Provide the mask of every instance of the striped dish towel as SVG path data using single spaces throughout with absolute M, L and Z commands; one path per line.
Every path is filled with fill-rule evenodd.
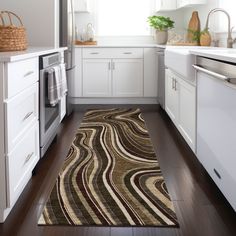
M 68 89 L 67 84 L 66 71 L 65 64 L 61 64 L 59 65 L 60 69 L 60 73 L 61 87 L 61 97 L 62 97 L 67 93 Z
M 60 68 L 59 66 L 55 66 L 47 70 L 48 76 L 48 99 L 51 106 L 55 106 L 59 101 L 61 98 L 61 75 Z

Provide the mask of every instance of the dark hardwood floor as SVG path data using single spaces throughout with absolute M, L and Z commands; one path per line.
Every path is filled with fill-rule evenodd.
M 101 227 L 90 227 L 38 226 L 37 221 L 49 194 L 54 184 L 63 161 L 67 153 L 76 131 L 82 119 L 86 106 L 80 106 L 80 109 L 76 111 L 73 115 L 65 119 L 60 128 L 57 139 L 50 148 L 45 156 L 39 163 L 36 169 L 36 173 L 26 187 L 20 198 L 10 214 L 4 224 L 0 224 L 0 235 L 3 236 L 7 235 L 12 236 L 18 235 L 27 236 L 37 236 L 41 235 L 50 236 L 59 236 L 63 235 L 78 236 L 151 236 L 157 235 L 162 236 L 231 236 L 236 235 L 236 214 L 227 202 L 186 144 L 164 111 L 158 107 L 154 106 L 141 106 L 148 129 L 169 191 L 174 204 L 180 226 L 179 228 L 157 228 L 141 227 L 137 228 Z M 89 106 L 90 109 L 95 106 Z

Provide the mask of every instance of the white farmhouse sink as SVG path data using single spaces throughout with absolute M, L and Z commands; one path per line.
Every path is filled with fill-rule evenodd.
M 165 66 L 174 71 L 185 78 L 186 79 L 191 81 L 195 81 L 195 72 L 192 66 L 195 62 L 195 60 L 196 56 L 189 53 L 189 52 L 191 48 L 187 48 L 177 47 L 179 48 L 173 47 L 167 47 L 165 51 Z

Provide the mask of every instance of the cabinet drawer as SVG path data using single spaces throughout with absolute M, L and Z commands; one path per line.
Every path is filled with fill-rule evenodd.
M 35 122 L 17 145 L 13 152 L 6 156 L 6 163 L 7 177 L 8 175 L 7 182 L 7 189 L 8 187 L 7 196 L 7 204 L 10 208 L 16 201 L 31 177 L 32 171 L 37 163 L 39 159 L 39 123 Z
M 5 104 L 6 124 L 8 132 L 7 132 L 6 136 L 7 143 L 6 141 L 6 146 L 7 152 L 10 152 L 13 148 L 22 138 L 23 133 L 25 132 L 34 121 L 38 120 L 38 83 L 35 83 L 34 85 L 27 89 L 11 99 L 7 100 Z
M 24 89 L 30 86 L 36 82 L 37 80 L 38 82 L 39 72 L 38 57 L 34 58 L 32 58 L 25 60 L 15 62 L 7 63 L 6 66 L 6 78 L 8 78 L 6 81 L 6 90 L 5 98 L 9 98 L 16 95 L 16 94 L 20 92 Z
M 126 58 L 143 58 L 143 48 L 84 48 L 83 51 L 82 56 L 83 54 L 83 58 L 121 58 L 119 59 Z

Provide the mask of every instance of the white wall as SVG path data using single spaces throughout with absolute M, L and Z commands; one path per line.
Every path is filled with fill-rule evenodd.
M 219 6 L 218 0 L 208 0 L 208 4 L 204 5 L 200 5 L 196 7 L 185 8 L 183 13 L 184 17 L 184 24 L 186 29 L 188 28 L 188 24 L 191 17 L 193 11 L 198 11 L 199 16 L 201 24 L 201 28 L 202 30 L 205 28 L 207 16 L 210 10 L 211 10 Z M 209 26 L 211 30 L 215 31 L 217 30 L 218 32 L 218 16 L 216 15 L 212 15 Z
M 57 47 L 59 44 L 59 16 L 58 12 L 59 6 L 59 0 L 41 0 L 37 1 L 31 0 L 1 0 L 0 6 L 1 10 L 6 10 L 11 11 L 15 13 L 20 16 L 27 31 L 28 42 L 30 46 L 44 46 Z

